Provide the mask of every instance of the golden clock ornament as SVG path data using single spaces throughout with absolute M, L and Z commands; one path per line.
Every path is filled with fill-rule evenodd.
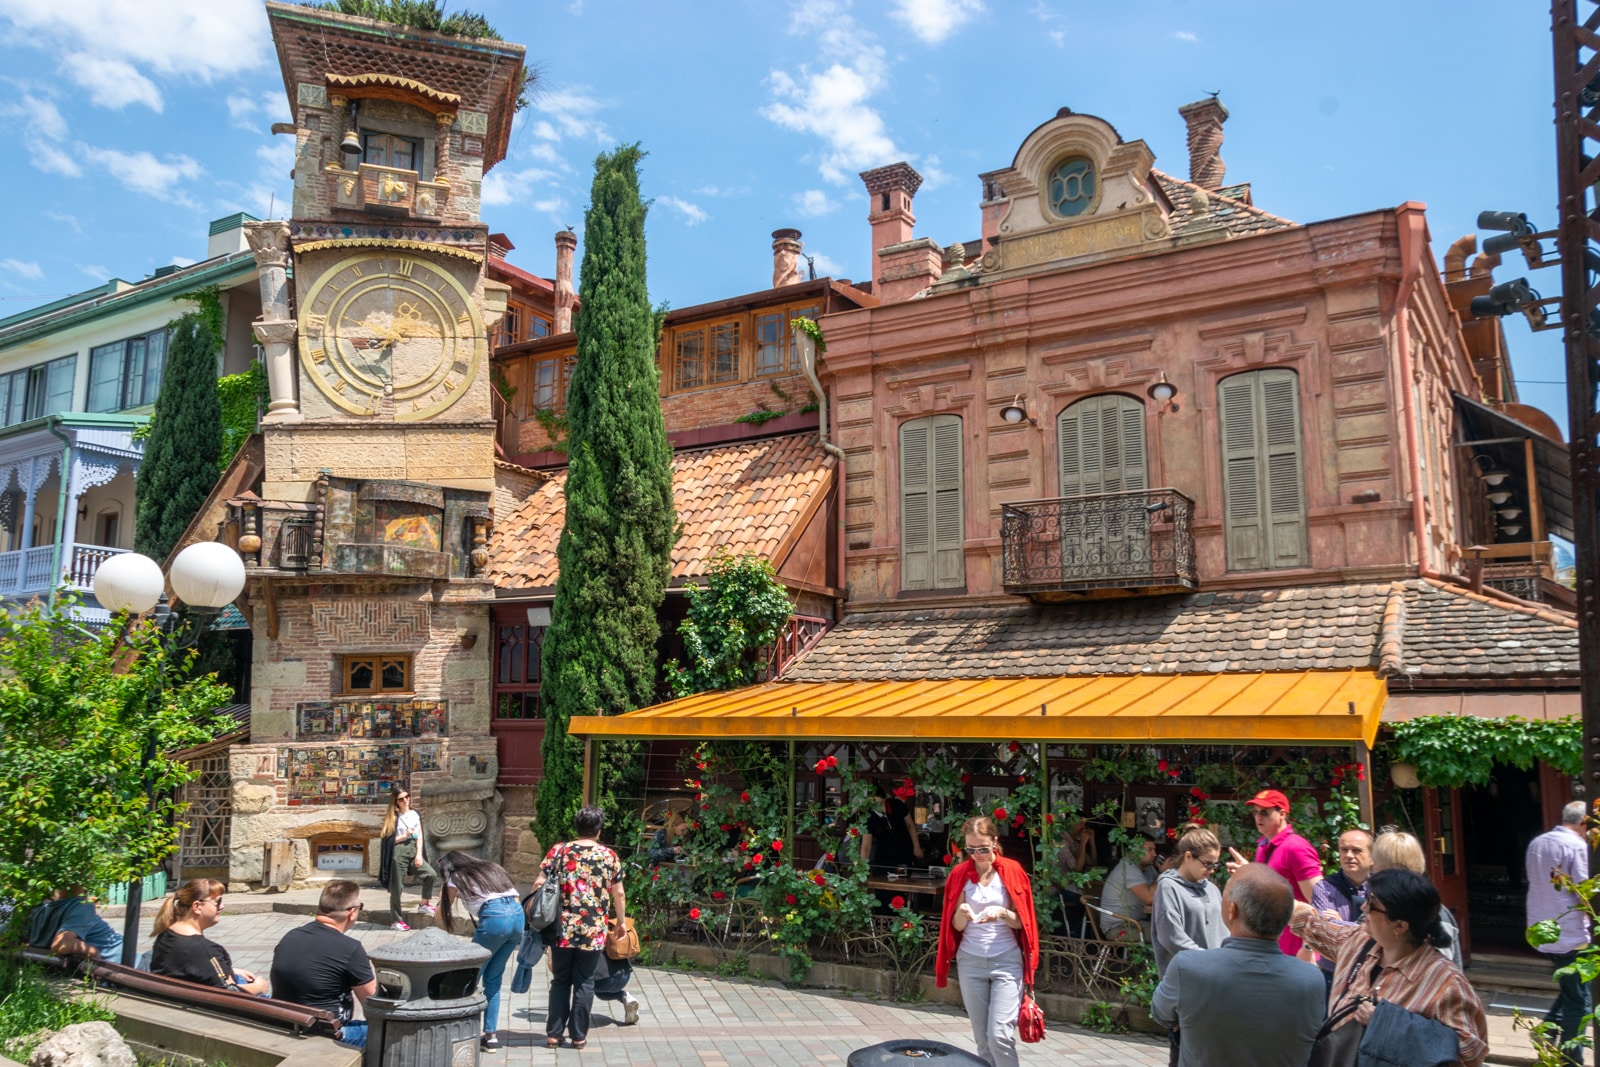
M 378 252 L 348 257 L 320 275 L 300 303 L 299 353 L 303 369 L 325 398 L 338 409 L 353 416 L 379 415 L 386 397 L 391 398 L 396 421 L 423 421 L 446 410 L 465 394 L 480 372 L 485 347 L 481 315 L 469 292 L 444 268 L 418 256 Z

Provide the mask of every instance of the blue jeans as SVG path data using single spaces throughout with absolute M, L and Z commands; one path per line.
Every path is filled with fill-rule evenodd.
M 368 1032 L 368 1022 L 364 1020 L 355 1020 L 344 1023 L 337 1040 L 341 1044 L 360 1049 L 365 1049 Z
M 1583 1017 L 1589 1013 L 1591 1003 L 1589 987 L 1578 974 L 1567 974 L 1558 979 L 1559 994 L 1544 1020 L 1557 1023 L 1560 1030 L 1560 1038 L 1565 1064 L 1581 1065 L 1583 1056 L 1582 1048 L 1567 1050 L 1566 1045 L 1581 1034 Z M 1574 951 L 1549 955 L 1556 970 L 1568 966 L 1576 960 L 1578 952 Z
M 487 1001 L 483 1030 L 485 1034 L 494 1032 L 498 1026 L 502 984 L 507 963 L 512 952 L 522 940 L 525 919 L 519 902 L 514 896 L 488 900 L 482 905 L 473 942 L 487 949 L 491 954 L 481 970 L 482 984 Z

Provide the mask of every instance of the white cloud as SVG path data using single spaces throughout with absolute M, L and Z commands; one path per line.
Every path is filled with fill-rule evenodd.
M 272 122 L 279 119 L 287 119 L 290 113 L 281 92 L 267 91 L 255 95 L 245 92 L 233 92 L 226 99 L 230 122 L 235 127 L 256 132 L 265 132 Z
M 81 175 L 81 167 L 61 145 L 68 135 L 68 127 L 59 109 L 51 99 L 25 92 L 15 103 L 0 105 L 0 118 L 17 127 L 31 164 L 42 172 L 74 177 Z
M 160 160 L 148 151 L 128 153 L 116 149 L 79 145 L 78 152 L 88 162 L 105 170 L 130 190 L 160 199 L 192 205 L 192 201 L 177 186 L 181 182 L 198 178 L 205 171 L 195 159 L 183 154 L 169 154 Z
M 76 233 L 83 233 L 83 228 L 77 217 L 68 213 L 47 210 L 42 213 L 44 217 L 68 227 Z
M 888 78 L 884 49 L 838 4 L 827 0 L 815 0 L 796 9 L 788 32 L 805 38 L 829 66 L 817 72 L 803 65 L 796 74 L 775 70 L 767 78 L 775 101 L 761 110 L 762 116 L 788 129 L 821 137 L 826 147 L 818 162 L 819 170 L 828 181 L 842 184 L 860 169 L 893 161 L 899 154 L 880 114 L 869 104 L 872 97 L 887 86 Z
M 142 0 L 138 3 L 111 0 L 0 0 L 0 16 L 16 29 L 10 38 L 61 56 L 69 77 L 88 90 L 92 101 L 103 106 L 120 107 L 139 102 L 159 109 L 160 93 L 149 75 L 195 79 L 203 82 L 258 66 L 267 58 L 269 37 L 262 5 L 256 0 Z
M 18 260 L 13 258 L 0 259 L 0 268 L 13 272 L 25 278 L 37 280 L 43 278 L 43 270 L 38 263 Z
M 1068 37 L 1067 30 L 1059 25 L 1060 17 L 1057 12 L 1044 3 L 1036 3 L 1030 10 L 1030 14 L 1045 27 L 1046 36 L 1059 48 L 1064 48 Z
M 553 215 L 562 212 L 565 207 L 565 201 L 559 197 L 534 201 L 532 205 L 533 209 L 539 212 Z
M 607 143 L 613 138 L 595 115 L 606 106 L 596 98 L 587 94 L 580 88 L 567 90 L 545 90 L 536 94 L 533 101 L 534 110 L 547 117 L 534 123 L 533 132 L 536 137 L 548 141 L 573 139 Z
M 692 226 L 706 221 L 710 216 L 705 210 L 697 205 L 673 196 L 657 196 L 655 201 L 684 215 L 688 225 Z
M 512 170 L 502 164 L 483 177 L 481 188 L 481 203 L 486 206 L 502 206 L 514 204 L 528 199 L 537 185 L 552 177 L 551 171 L 538 168 L 529 168 L 522 170 Z
M 527 155 L 537 160 L 557 165 L 564 165 L 564 161 L 555 145 L 546 141 L 534 145 L 527 151 Z
M 1066 43 L 1067 35 L 1065 31 L 1059 30 L 1051 30 L 1046 32 L 1054 44 L 1059 48 L 1064 48 Z
M 930 191 L 936 189 L 949 183 L 952 179 L 950 174 L 942 169 L 940 157 L 936 155 L 929 155 L 919 163 L 918 169 L 924 179 L 921 188 Z
M 959 28 L 984 10 L 981 0 L 893 0 L 890 13 L 892 17 L 906 24 L 918 38 L 927 43 L 940 44 Z
M 163 110 L 162 96 L 156 85 L 125 60 L 79 52 L 63 56 L 61 62 L 71 80 L 89 92 L 91 102 L 101 107 L 120 109 L 132 104 L 141 104 L 158 113 Z
M 1200 39 L 1197 34 L 1189 31 L 1176 31 L 1171 34 L 1172 38 L 1190 43 L 1200 44 Z
M 845 276 L 845 268 L 843 264 L 820 252 L 809 252 L 811 261 L 819 277 L 825 277 L 839 278 Z
M 67 153 L 56 146 L 25 135 L 24 142 L 29 151 L 30 162 L 35 168 L 47 173 L 54 173 L 69 177 L 81 176 L 82 170 L 77 161 Z
M 80 264 L 77 269 L 82 273 L 99 282 L 109 280 L 112 275 L 108 268 L 99 264 Z
M 824 190 L 810 189 L 794 196 L 796 210 L 804 217 L 818 217 L 831 213 L 840 206 L 838 202 L 830 198 Z

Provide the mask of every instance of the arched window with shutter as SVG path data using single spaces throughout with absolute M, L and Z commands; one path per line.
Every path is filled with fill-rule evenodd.
M 964 539 L 961 418 L 955 415 L 936 415 L 908 421 L 900 427 L 901 589 L 962 588 L 965 584 L 963 546 Z
M 1064 499 L 1059 516 L 1063 574 L 1101 574 L 1108 565 L 1120 568 L 1149 560 L 1148 516 L 1141 501 L 1131 502 L 1126 499 L 1077 500 L 1127 492 L 1141 493 L 1148 488 L 1144 405 L 1131 397 L 1109 394 L 1088 397 L 1065 408 L 1057 418 L 1058 457 L 1060 496 Z
M 1273 368 L 1233 375 L 1218 384 L 1219 421 L 1221 427 L 1226 547 L 1229 570 L 1257 570 L 1308 566 L 1307 536 L 1298 374 L 1287 368 Z

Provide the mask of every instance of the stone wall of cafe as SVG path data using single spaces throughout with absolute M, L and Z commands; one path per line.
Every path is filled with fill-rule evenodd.
M 488 733 L 491 703 L 488 616 L 486 583 L 444 583 L 372 579 L 354 581 L 281 583 L 272 609 L 259 596 L 251 600 L 258 651 L 253 674 L 251 742 L 232 749 L 233 809 L 229 882 L 260 884 L 265 846 L 276 839 L 293 842 L 295 882 L 344 870 L 376 876 L 378 868 L 378 835 L 387 805 L 386 782 L 408 784 L 423 822 L 429 856 L 454 849 L 475 850 L 496 861 L 502 858 L 505 836 L 494 739 Z M 412 655 L 413 688 L 409 696 L 339 696 L 341 656 L 368 652 Z M 276 609 L 277 638 L 270 637 L 264 613 Z

